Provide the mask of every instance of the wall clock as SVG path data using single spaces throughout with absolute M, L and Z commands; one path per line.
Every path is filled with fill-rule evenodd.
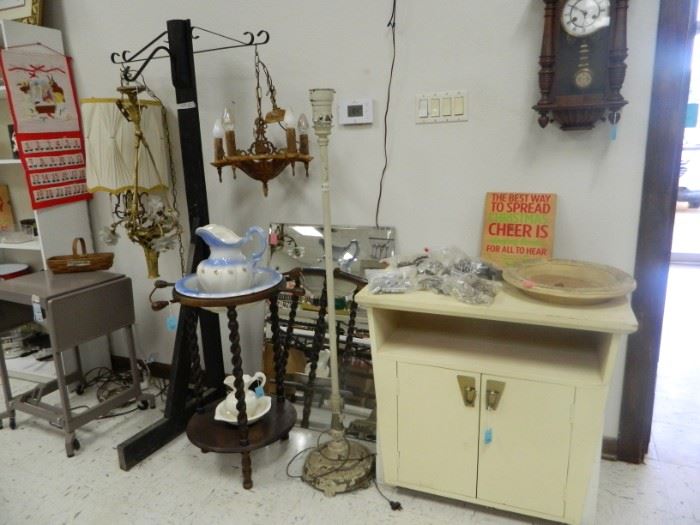
M 533 108 L 539 113 L 538 122 L 543 129 L 551 122 L 558 122 L 563 130 L 580 130 L 591 129 L 599 121 L 607 120 L 614 125 L 620 120 L 620 110 L 627 102 L 620 93 L 626 72 L 625 60 L 627 56 L 626 27 L 628 0 L 545 0 L 544 26 L 540 59 L 539 83 L 541 98 Z

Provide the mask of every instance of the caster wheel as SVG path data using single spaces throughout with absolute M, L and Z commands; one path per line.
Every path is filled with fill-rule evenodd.
M 141 400 L 140 402 L 139 400 L 137 407 L 141 410 L 146 410 L 149 406 L 149 404 L 147 400 Z
M 85 385 L 81 383 L 76 388 L 75 393 L 80 396 L 81 395 L 85 392 Z
M 12 430 L 16 429 L 16 422 L 14 417 L 10 417 L 9 421 L 9 425 Z
M 76 451 L 80 449 L 80 443 L 77 438 L 73 437 L 71 442 L 71 446 L 72 450 L 68 450 L 70 449 L 66 443 L 66 453 L 67 457 L 71 458 L 74 457 Z

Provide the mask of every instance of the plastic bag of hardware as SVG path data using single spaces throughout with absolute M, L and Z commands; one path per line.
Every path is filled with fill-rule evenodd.
M 386 294 L 407 293 L 417 290 L 416 281 L 416 269 L 412 266 L 397 268 L 389 268 L 382 270 L 366 270 L 366 276 L 368 281 L 367 288 L 370 293 L 377 294 Z
M 466 256 L 455 261 L 450 268 L 450 274 L 456 276 L 466 274 L 474 275 L 489 281 L 498 281 L 502 279 L 502 271 L 488 263 L 476 258 Z
M 455 273 L 452 275 L 444 277 L 440 292 L 446 295 L 449 295 L 462 302 L 470 304 L 487 305 L 493 303 L 494 299 L 501 287 L 500 283 L 482 278 L 475 273 Z
M 498 284 L 493 281 L 499 278 L 499 271 L 495 268 L 477 258 L 470 257 L 460 249 L 455 247 L 447 247 L 427 252 L 427 255 L 415 259 L 416 275 L 416 282 L 418 290 L 425 290 L 452 296 L 461 301 L 473 304 L 490 304 L 500 288 Z
M 500 277 L 499 271 L 489 264 L 467 254 L 459 248 L 452 246 L 453 247 L 442 248 L 431 252 L 428 258 L 418 263 L 418 274 L 438 275 L 445 274 L 453 275 L 460 274 L 475 274 L 485 279 L 494 280 L 498 280 Z
M 430 259 L 440 262 L 445 268 L 449 268 L 463 261 L 471 261 L 471 258 L 462 250 L 454 246 L 446 247 L 433 250 L 429 252 Z

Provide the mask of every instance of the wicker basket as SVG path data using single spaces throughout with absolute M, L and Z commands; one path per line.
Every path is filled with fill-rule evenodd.
M 47 264 L 50 270 L 55 273 L 70 273 L 96 271 L 110 269 L 113 263 L 114 253 L 99 253 L 87 254 L 85 240 L 79 237 L 74 239 L 72 245 L 72 255 L 58 256 L 51 257 L 47 259 Z M 78 253 L 78 245 L 80 245 L 81 253 Z

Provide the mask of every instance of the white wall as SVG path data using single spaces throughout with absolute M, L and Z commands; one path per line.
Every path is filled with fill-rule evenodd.
M 405 252 L 454 244 L 473 254 L 478 254 L 484 194 L 489 191 L 553 192 L 559 195 L 555 256 L 596 261 L 633 271 L 659 0 L 632 3 L 629 15 L 629 67 L 623 93 L 630 103 L 623 113 L 616 141 L 611 142 L 607 124 L 585 132 L 563 132 L 553 125 L 541 131 L 531 106 L 538 100 L 537 75 L 543 8 L 542 0 L 446 0 L 436 3 L 414 0 L 398 1 L 397 43 L 398 51 L 389 124 L 389 166 L 385 181 L 380 223 L 397 227 L 400 249 Z M 331 2 L 324 0 L 273 1 L 269 0 L 150 1 L 56 0 L 46 3 L 47 24 L 63 29 L 67 51 L 74 57 L 77 87 L 81 96 L 113 96 L 119 69 L 108 61 L 111 51 L 136 50 L 165 28 L 166 19 L 191 18 L 193 24 L 234 36 L 266 28 L 271 34 L 270 43 L 259 50 L 276 83 L 280 105 L 309 113 L 308 88 L 335 87 L 338 98 L 368 96 L 375 100 L 375 124 L 370 127 L 336 127 L 331 138 L 331 168 L 334 223 L 372 224 L 383 157 L 381 125 L 391 53 L 390 33 L 387 26 L 392 1 L 362 0 Z M 214 168 L 207 168 L 210 219 L 242 231 L 250 225 L 273 222 L 321 222 L 317 169 L 312 167 L 310 180 L 285 174 L 270 184 L 270 196 L 264 200 L 259 184 L 241 175 L 234 182 L 228 174 L 219 185 Z M 252 142 L 254 88 L 252 48 L 196 56 L 205 161 L 210 159 L 210 128 L 225 103 L 235 99 L 239 144 Z M 156 353 L 159 361 L 169 361 L 173 338 L 163 327 L 164 315 L 149 312 L 145 299 L 150 286 L 144 275 L 139 248 L 123 241 L 117 248 L 115 270 L 129 274 L 135 281 L 141 354 Z M 469 91 L 469 122 L 418 126 L 414 124 L 414 96 L 420 92 L 463 88 Z M 174 98 L 167 59 L 150 64 L 145 78 L 169 108 L 175 143 L 178 134 L 173 114 Z M 621 365 L 607 414 L 605 435 L 616 436 L 621 387 Z M 91 205 L 96 227 L 109 222 L 108 202 L 98 197 Z M 176 255 L 163 256 L 163 278 L 178 278 Z M 251 321 L 243 342 L 259 341 L 258 324 Z M 221 45 L 221 41 L 202 35 L 194 48 Z

